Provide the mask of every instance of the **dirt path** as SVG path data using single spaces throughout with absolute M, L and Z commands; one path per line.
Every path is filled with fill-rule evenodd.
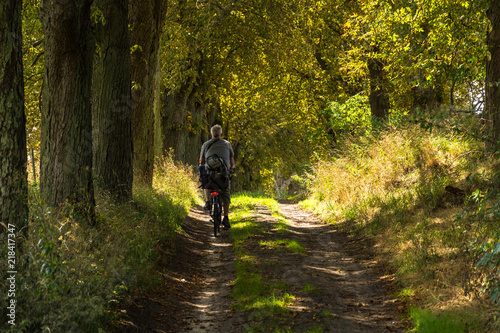
M 315 314 L 317 318 L 322 313 L 330 313 L 334 316 L 320 319 L 324 322 L 325 331 L 338 332 L 398 332 L 404 327 L 395 311 L 397 307 L 394 300 L 387 296 L 388 290 L 393 279 L 391 275 L 386 275 L 384 268 L 370 253 L 368 244 L 362 239 L 354 239 L 343 233 L 337 231 L 330 225 L 324 224 L 311 214 L 301 211 L 296 205 L 281 204 L 281 213 L 287 218 L 290 229 L 290 236 L 305 248 L 308 255 L 295 259 L 291 256 L 285 260 L 286 266 L 281 268 L 286 272 L 283 276 L 284 281 L 295 286 L 298 296 L 293 307 L 307 313 L 314 319 Z M 305 284 L 314 286 L 318 292 L 303 292 Z
M 296 296 L 289 308 L 291 313 L 282 321 L 284 332 L 308 332 L 320 328 L 324 332 L 402 332 L 405 324 L 399 320 L 398 310 L 403 308 L 387 295 L 393 278 L 385 274 L 382 265 L 373 258 L 369 251 L 369 246 L 361 239 L 351 238 L 291 204 L 281 204 L 281 213 L 288 221 L 288 232 L 284 234 L 276 231 L 277 219 L 264 207 L 256 207 L 251 218 L 259 223 L 265 231 L 257 236 L 267 240 L 288 238 L 297 241 L 305 250 L 305 255 L 291 251 L 266 248 L 257 238 L 246 245 L 259 259 L 259 269 L 264 277 L 270 281 L 282 281 L 290 287 L 289 293 Z M 124 314 L 115 332 L 245 332 L 256 323 L 248 314 L 235 312 L 231 308 L 232 299 L 230 295 L 235 274 L 234 268 L 235 260 L 228 230 L 220 237 L 214 239 L 208 217 L 198 206 L 191 211 L 184 227 L 185 233 L 179 239 L 171 256 L 162 266 L 164 279 L 161 289 L 139 296 L 128 309 L 123 310 Z

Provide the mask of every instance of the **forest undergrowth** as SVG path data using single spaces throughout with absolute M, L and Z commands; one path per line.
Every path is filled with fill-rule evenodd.
M 105 193 L 96 193 L 96 226 L 90 226 L 73 214 L 71 204 L 66 207 L 64 217 L 58 216 L 40 201 L 37 182 L 31 182 L 29 205 L 31 217 L 26 239 L 22 239 L 23 257 L 17 257 L 16 304 L 16 325 L 12 326 L 3 320 L 10 332 L 100 332 L 115 318 L 118 306 L 130 299 L 132 290 L 154 288 L 159 280 L 158 262 L 171 248 L 170 242 L 177 232 L 181 232 L 180 222 L 184 220 L 191 205 L 199 199 L 192 172 L 186 167 L 178 164 L 167 158 L 157 164 L 152 187 L 133 185 L 133 201 L 123 204 L 115 204 Z M 6 304 L 7 285 L 1 284 L 2 304 Z M 2 257 L 7 258 L 7 242 L 3 242 L 0 250 Z M 2 318 L 7 318 L 6 306 L 0 310 Z
M 398 297 L 406 301 L 415 332 L 500 332 L 496 302 L 500 299 L 499 262 L 500 209 L 498 156 L 485 148 L 485 143 L 477 139 L 470 129 L 479 127 L 475 116 L 458 118 L 443 114 L 434 116 L 432 121 L 388 125 L 360 136 L 343 138 L 329 155 L 314 166 L 312 174 L 303 179 L 310 191 L 307 199 L 300 202 L 302 207 L 313 211 L 323 219 L 353 233 L 361 234 L 372 239 L 378 256 L 394 269 L 400 286 Z

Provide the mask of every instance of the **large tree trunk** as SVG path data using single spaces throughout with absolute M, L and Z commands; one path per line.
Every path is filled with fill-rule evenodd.
M 199 162 L 199 157 L 202 145 L 204 141 L 202 136 L 205 130 L 205 125 L 203 121 L 203 117 L 205 112 L 206 103 L 201 103 L 197 101 L 193 93 L 188 100 L 189 110 L 191 110 L 191 118 L 190 131 L 188 132 L 186 153 L 185 162 L 190 165 L 197 166 Z
M 168 155 L 172 149 L 174 159 L 197 167 L 199 160 L 199 155 L 203 142 L 209 139 L 208 135 L 210 127 L 207 130 L 204 118 L 207 105 L 209 105 L 208 101 L 204 102 L 199 101 L 199 96 L 196 91 L 196 88 L 189 88 L 189 84 L 183 84 L 178 91 L 172 92 L 165 92 L 163 99 L 163 106 L 160 114 L 162 145 L 163 156 Z M 211 109 L 215 109 L 214 105 Z
M 105 20 L 104 25 L 100 24 L 96 27 L 96 38 L 99 54 L 95 64 L 93 80 L 93 138 L 94 156 L 93 161 L 94 173 L 97 177 L 96 186 L 111 193 L 117 199 L 123 201 L 131 199 L 133 175 L 132 165 L 133 149 L 132 126 L 131 78 L 130 63 L 130 43 L 128 25 L 128 0 L 102 0 L 97 3 Z
M 368 65 L 370 80 L 370 92 L 369 99 L 372 117 L 380 119 L 387 119 L 390 106 L 389 102 L 389 98 L 386 87 L 387 83 L 384 75 L 383 64 L 380 60 L 376 59 L 368 59 Z
M 131 78 L 134 85 L 132 89 L 132 127 L 134 150 L 133 163 L 136 179 L 151 186 L 152 182 L 154 166 L 155 140 L 154 109 L 156 90 L 159 89 L 157 75 L 159 68 L 159 43 L 165 18 L 166 0 L 131 0 L 129 7 L 129 22 L 131 29 L 131 45 L 134 50 L 131 57 Z
M 17 0 L 3 0 L 0 4 L 0 143 L 0 221 L 6 225 L 12 224 L 17 232 L 27 225 L 28 216 L 27 197 L 27 172 L 26 168 L 27 160 L 25 118 L 22 54 L 21 13 L 22 2 Z M 0 225 L 1 232 L 6 231 Z
M 485 111 L 488 122 L 488 126 L 491 131 L 492 139 L 491 141 L 492 145 L 496 146 L 500 138 L 500 0 L 491 0 L 489 8 L 487 12 L 488 17 L 491 23 L 491 29 L 487 37 L 487 43 L 490 54 L 490 58 L 486 64 L 486 85 L 485 90 L 486 96 Z
M 164 155 L 168 154 L 171 149 L 173 150 L 173 158 L 178 161 L 185 162 L 186 144 L 187 135 L 186 130 L 186 121 L 189 90 L 189 85 L 183 84 L 178 91 L 170 92 L 165 92 L 161 117 L 162 127 L 163 149 Z
M 51 206 L 59 207 L 67 203 L 74 204 L 79 217 L 94 219 L 94 195 L 92 179 L 92 138 L 90 97 L 92 66 L 92 42 L 90 32 L 90 10 L 91 0 L 41 0 L 41 16 L 45 34 L 44 42 L 45 72 L 42 101 L 41 150 L 41 196 Z

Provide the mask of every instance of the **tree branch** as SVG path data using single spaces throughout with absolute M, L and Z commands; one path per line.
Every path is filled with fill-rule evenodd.
M 39 53 L 38 53 L 36 57 L 32 63 L 31 66 L 32 67 L 34 66 L 42 55 L 44 55 L 44 51 L 43 51 Z

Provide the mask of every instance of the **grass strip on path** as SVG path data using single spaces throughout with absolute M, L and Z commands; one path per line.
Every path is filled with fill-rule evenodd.
M 232 205 L 231 222 L 232 226 L 230 235 L 233 240 L 233 248 L 236 258 L 236 276 L 232 296 L 234 300 L 233 306 L 236 311 L 241 311 L 248 314 L 248 320 L 245 324 L 246 332 L 293 332 L 292 315 L 289 307 L 297 296 L 290 294 L 291 286 L 279 278 L 270 274 L 266 268 L 275 265 L 279 265 L 279 258 L 283 251 L 302 256 L 306 254 L 305 249 L 295 240 L 287 238 L 288 230 L 287 220 L 279 213 L 280 205 L 276 200 L 251 193 L 241 193 L 232 197 Z M 323 332 L 322 328 L 313 323 L 303 332 Z M 265 250 L 267 254 L 263 256 Z

